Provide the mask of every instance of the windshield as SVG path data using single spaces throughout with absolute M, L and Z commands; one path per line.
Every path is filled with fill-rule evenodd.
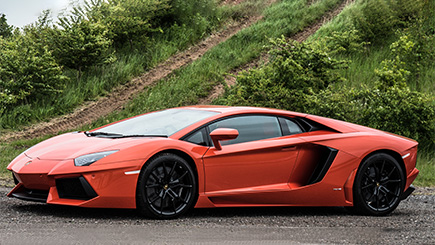
M 202 110 L 178 109 L 170 109 L 162 111 L 155 112 L 133 118 L 93 131 L 91 136 L 95 136 L 105 134 L 125 136 L 169 136 L 186 127 L 192 124 L 217 114 L 219 112 L 214 112 Z

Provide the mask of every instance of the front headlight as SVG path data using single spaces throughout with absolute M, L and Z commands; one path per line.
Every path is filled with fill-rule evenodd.
M 108 151 L 96 153 L 89 154 L 80 156 L 74 159 L 74 165 L 77 166 L 88 166 L 97 161 L 105 157 L 118 151 L 120 150 L 111 150 L 113 151 Z

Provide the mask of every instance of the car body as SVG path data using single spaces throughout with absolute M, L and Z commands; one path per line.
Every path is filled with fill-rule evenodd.
M 30 148 L 15 158 L 7 167 L 13 174 L 16 185 L 8 196 L 33 201 L 39 201 L 54 204 L 96 208 L 138 208 L 143 214 L 156 218 L 174 218 L 184 213 L 192 207 L 201 208 L 255 206 L 345 206 L 363 214 L 384 215 L 393 211 L 402 199 L 406 198 L 414 189 L 411 184 L 420 172 L 415 168 L 418 142 L 397 135 L 345 122 L 312 115 L 267 108 L 210 106 L 190 106 L 170 109 L 146 114 L 127 119 L 86 132 L 72 132 L 53 137 Z

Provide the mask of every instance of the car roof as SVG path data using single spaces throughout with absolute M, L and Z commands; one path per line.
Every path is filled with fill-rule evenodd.
M 230 115 L 235 114 L 247 114 L 251 113 L 256 114 L 256 113 L 275 114 L 289 116 L 291 116 L 306 117 L 308 114 L 289 111 L 276 109 L 256 107 L 242 106 L 227 106 L 207 105 L 198 105 L 194 106 L 190 106 L 182 107 L 180 108 L 187 109 L 194 109 L 212 111 Z

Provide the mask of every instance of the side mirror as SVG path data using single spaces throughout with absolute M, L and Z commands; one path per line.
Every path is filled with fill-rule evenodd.
M 210 136 L 216 149 L 221 151 L 222 147 L 219 141 L 232 140 L 237 138 L 239 134 L 237 130 L 236 129 L 224 128 L 217 128 L 210 133 Z

